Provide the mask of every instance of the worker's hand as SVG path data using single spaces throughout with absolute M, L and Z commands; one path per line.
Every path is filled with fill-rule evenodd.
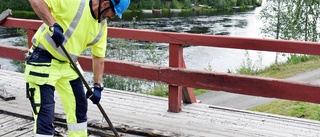
M 65 39 L 64 35 L 63 34 L 63 30 L 61 26 L 57 23 L 54 23 L 54 24 L 50 29 L 53 33 L 51 37 L 55 43 L 57 47 L 61 46 L 63 43 Z
M 93 93 L 90 95 L 87 90 L 86 97 L 89 98 L 93 103 L 94 104 L 98 104 L 100 102 L 101 96 L 101 92 L 103 89 L 103 87 L 98 87 L 96 86 L 92 88 Z

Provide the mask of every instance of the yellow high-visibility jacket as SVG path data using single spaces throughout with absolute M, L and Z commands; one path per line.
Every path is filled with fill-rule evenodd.
M 45 0 L 58 24 L 63 28 L 65 39 L 63 45 L 66 49 L 70 55 L 73 60 L 76 61 L 78 57 L 85 49 L 92 47 L 91 52 L 94 55 L 98 57 L 105 57 L 106 46 L 107 42 L 106 40 L 107 34 L 107 24 L 105 20 L 100 23 L 95 19 L 93 17 L 90 9 L 89 0 Z M 33 45 L 43 48 L 50 52 L 53 56 L 59 60 L 64 61 L 68 61 L 61 48 L 57 48 L 54 42 L 51 37 L 52 33 L 49 29 L 49 25 L 43 24 L 36 33 L 32 39 Z

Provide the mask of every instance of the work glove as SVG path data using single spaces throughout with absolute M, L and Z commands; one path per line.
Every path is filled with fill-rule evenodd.
M 62 45 L 65 39 L 64 35 L 63 34 L 63 30 L 61 26 L 57 23 L 54 23 L 54 25 L 50 27 L 50 31 L 54 32 L 53 33 L 51 37 L 55 43 L 56 45 L 56 47 L 58 47 Z
M 94 86 L 92 89 L 93 93 L 90 95 L 88 91 L 86 93 L 86 97 L 90 99 L 93 103 L 94 104 L 98 104 L 100 102 L 101 96 L 101 92 L 103 89 L 103 87 Z

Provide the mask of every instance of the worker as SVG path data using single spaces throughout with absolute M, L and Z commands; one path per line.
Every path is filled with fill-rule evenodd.
M 130 0 L 29 0 L 33 9 L 40 19 L 44 22 L 37 31 L 32 39 L 33 46 L 28 51 L 26 59 L 26 66 L 24 76 L 27 87 L 27 96 L 30 100 L 34 119 L 34 128 L 33 132 L 35 137 L 52 137 L 55 131 L 53 123 L 55 106 L 54 95 L 55 89 L 59 95 L 66 115 L 66 117 L 69 137 L 87 137 L 87 97 L 95 104 L 99 103 L 101 96 L 101 92 L 103 89 L 102 79 L 104 68 L 104 62 L 107 40 L 107 27 L 106 18 L 111 19 L 117 16 L 121 18 L 123 14 L 130 4 Z M 62 45 L 75 63 L 81 53 L 89 47 L 92 53 L 93 79 L 94 81 L 93 92 L 90 96 L 84 89 L 83 84 L 79 76 L 71 65 L 66 55 L 61 48 Z

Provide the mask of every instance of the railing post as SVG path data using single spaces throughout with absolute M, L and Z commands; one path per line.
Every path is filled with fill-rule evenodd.
M 36 30 L 28 29 L 27 29 L 28 43 L 28 47 L 29 49 L 32 45 L 32 41 L 31 43 L 32 38 L 36 32 Z
M 184 103 L 196 103 L 197 101 L 195 97 L 194 91 L 193 88 L 183 86 L 182 89 L 182 99 Z M 182 63 L 183 68 L 187 68 L 186 67 L 184 60 L 182 58 L 182 61 L 183 65 Z
M 182 102 L 182 86 L 179 86 L 169 85 L 169 95 L 168 99 L 169 99 L 168 103 L 169 107 L 169 112 L 180 112 L 181 110 Z M 179 68 L 183 67 L 183 62 L 182 64 L 183 58 L 183 47 L 182 45 L 174 44 L 170 43 L 169 48 L 169 66 L 171 67 L 175 67 Z

